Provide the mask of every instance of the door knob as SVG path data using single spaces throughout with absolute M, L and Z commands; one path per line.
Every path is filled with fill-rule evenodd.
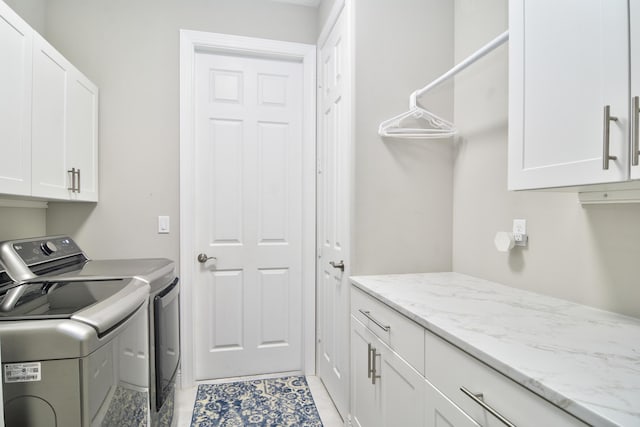
M 344 268 L 345 268 L 343 260 L 339 260 L 341 261 L 337 262 L 338 263 L 331 261 L 328 263 L 333 267 L 339 269 L 344 272 Z
M 197 257 L 198 262 L 202 263 L 203 264 L 207 262 L 209 260 L 217 260 L 217 258 L 215 257 L 210 257 L 208 256 L 204 253 L 200 253 Z

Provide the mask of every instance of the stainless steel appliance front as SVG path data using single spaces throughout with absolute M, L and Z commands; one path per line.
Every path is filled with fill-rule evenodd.
M 145 385 L 145 378 L 140 375 L 148 366 L 135 357 L 123 358 L 117 356 L 124 350 L 136 344 L 133 350 L 144 351 L 146 347 L 129 338 L 133 336 L 146 336 L 147 324 L 146 316 L 148 284 L 136 279 L 98 282 L 58 283 L 56 288 L 40 295 L 34 295 L 35 291 L 25 292 L 25 303 L 19 300 L 14 312 L 2 313 L 0 320 L 0 340 L 2 344 L 2 367 L 5 422 L 7 426 L 46 426 L 135 425 L 119 423 L 136 415 L 134 410 L 130 410 L 133 394 L 125 400 L 122 395 L 125 390 Z M 109 312 L 120 300 L 134 308 L 124 316 L 110 317 L 116 313 Z M 144 411 L 147 405 L 138 397 L 139 409 Z M 71 296 L 69 303 L 65 304 L 65 296 Z M 80 321 L 77 317 L 83 318 L 89 322 Z
M 173 401 L 175 374 L 179 361 L 177 299 L 179 291 L 172 261 L 164 259 L 117 260 L 91 261 L 71 239 L 65 235 L 0 243 L 0 260 L 6 267 L 6 273 L 0 273 L 0 338 L 2 345 L 4 396 L 7 425 L 34 426 L 164 426 L 175 425 Z M 162 372 L 159 383 L 165 394 L 156 392 L 156 363 L 164 373 L 171 371 L 170 378 Z M 160 320 L 156 322 L 153 301 L 158 296 L 160 300 Z M 156 355 L 156 347 L 171 357 L 163 358 Z M 29 372 L 39 374 L 37 381 L 28 376 Z M 154 336 L 157 323 L 160 327 L 160 337 Z M 25 371 L 24 377 L 19 376 L 20 369 Z

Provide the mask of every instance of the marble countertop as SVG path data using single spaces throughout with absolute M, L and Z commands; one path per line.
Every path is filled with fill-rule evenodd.
M 640 319 L 633 318 L 455 273 L 427 273 L 371 276 L 355 276 L 350 278 L 355 286 L 381 301 L 527 388 L 589 424 L 597 426 L 640 426 Z

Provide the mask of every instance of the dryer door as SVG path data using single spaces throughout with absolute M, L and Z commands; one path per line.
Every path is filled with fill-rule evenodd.
M 172 391 L 180 358 L 179 341 L 179 281 L 177 277 L 169 286 L 155 296 L 153 302 L 155 353 L 155 381 L 156 391 L 155 408 L 158 412 Z

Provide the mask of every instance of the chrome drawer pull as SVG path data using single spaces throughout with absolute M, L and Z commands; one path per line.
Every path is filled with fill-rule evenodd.
M 371 378 L 372 372 L 372 356 L 371 358 L 372 348 L 375 352 L 375 349 L 373 349 L 371 343 L 368 343 L 368 353 L 367 358 L 368 366 L 367 371 L 368 369 L 368 378 Z
M 71 174 L 71 187 L 69 187 L 66 189 L 72 192 L 76 192 L 76 170 L 77 169 L 73 168 L 69 170 L 67 170 L 67 173 Z
M 390 326 L 388 325 L 384 325 L 373 317 L 372 315 L 371 317 L 370 311 L 366 311 L 361 309 L 359 309 L 360 314 L 361 313 L 379 327 L 386 332 L 389 332 L 390 328 Z
M 610 115 L 610 105 L 605 105 L 604 109 L 603 132 L 603 145 L 602 170 L 609 170 L 609 160 L 617 160 L 617 156 L 610 155 L 610 121 L 618 121 L 618 118 Z
M 636 166 L 639 165 L 640 149 L 640 107 L 640 96 L 636 96 L 632 98 L 632 151 L 631 155 L 632 161 L 632 166 Z
M 377 352 L 375 347 L 372 347 L 372 355 L 371 353 L 372 367 L 371 374 L 372 384 L 375 385 L 376 383 L 376 379 L 382 378 L 381 377 L 381 376 L 377 374 L 376 363 L 375 358 L 381 356 L 381 354 Z
M 464 387 L 461 387 L 460 390 L 469 397 L 475 402 L 490 413 L 501 422 L 505 425 L 509 427 L 517 427 L 494 409 L 485 403 L 482 399 L 482 394 L 474 394 Z

